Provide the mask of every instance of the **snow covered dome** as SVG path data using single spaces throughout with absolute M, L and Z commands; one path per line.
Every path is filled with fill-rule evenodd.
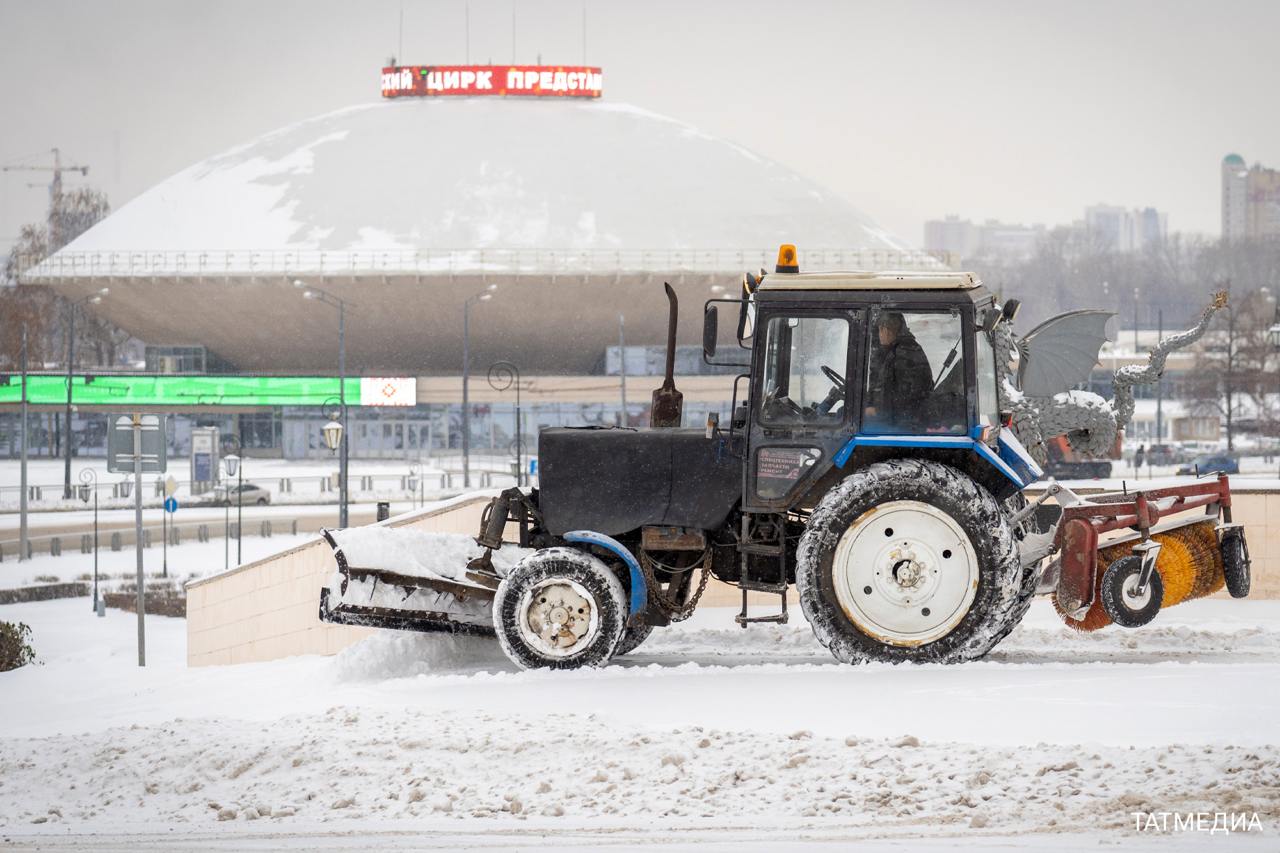
M 811 248 L 893 250 L 906 248 L 843 199 L 778 164 L 670 118 L 617 103 L 483 98 L 407 98 L 345 108 L 291 125 L 196 164 L 141 194 L 68 246 L 63 252 L 323 251 L 525 249 L 627 250 L 632 249 L 769 249 L 784 241 Z

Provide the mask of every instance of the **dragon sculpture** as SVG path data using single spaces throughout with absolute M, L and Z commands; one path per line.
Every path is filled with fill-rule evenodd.
M 1011 411 L 1014 434 L 1041 465 L 1048 459 L 1046 440 L 1065 434 L 1073 450 L 1087 456 L 1104 457 L 1110 452 L 1119 431 L 1127 426 L 1135 410 L 1133 386 L 1155 383 L 1162 374 L 1168 354 L 1192 344 L 1204 335 L 1215 312 L 1227 305 L 1227 292 L 1217 292 L 1193 328 L 1164 338 L 1150 351 L 1146 365 L 1130 365 L 1114 371 L 1114 397 L 1109 401 L 1094 393 L 1071 389 L 1086 380 L 1098 362 L 1101 346 L 1110 339 L 1105 326 L 1113 313 L 1095 310 L 1075 311 L 1052 317 L 1019 339 L 1006 322 L 997 326 L 994 336 L 1001 394 L 1007 411 Z

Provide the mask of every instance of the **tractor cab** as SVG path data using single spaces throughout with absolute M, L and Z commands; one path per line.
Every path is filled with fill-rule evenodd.
M 793 246 L 782 246 L 776 272 L 758 277 L 744 275 L 742 299 L 735 301 L 739 310 L 738 341 L 751 352 L 748 401 L 737 409 L 732 427 L 745 437 L 743 509 L 752 513 L 812 507 L 848 470 L 912 449 L 912 453 L 958 465 L 999 497 L 1022 488 L 1040 475 L 1011 435 L 1002 436 L 992 329 L 1008 318 L 975 274 L 963 272 L 799 272 Z M 715 365 L 718 309 L 713 300 L 706 305 L 703 355 Z

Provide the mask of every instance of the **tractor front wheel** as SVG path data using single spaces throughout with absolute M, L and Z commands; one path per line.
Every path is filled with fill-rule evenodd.
M 627 610 L 622 583 L 605 563 L 593 556 L 575 549 L 559 547 L 540 550 L 520 562 L 500 582 L 492 608 L 496 635 L 506 656 L 523 669 L 543 668 L 564 669 L 604 665 L 612 657 L 623 635 Z
M 796 574 L 801 606 L 818 640 L 843 662 L 958 662 L 983 656 L 1001 637 L 1019 597 L 1022 575 L 1013 533 L 1004 512 L 988 491 L 955 468 L 933 461 L 906 459 L 875 463 L 849 476 L 815 506 L 798 548 Z

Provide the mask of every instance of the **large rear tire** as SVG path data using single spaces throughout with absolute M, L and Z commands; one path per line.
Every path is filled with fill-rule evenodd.
M 521 561 L 502 580 L 495 595 L 493 607 L 494 627 L 501 647 L 508 658 L 522 668 L 574 669 L 585 666 L 602 666 L 612 657 L 623 635 L 627 610 L 622 583 L 611 569 L 599 559 L 576 549 L 560 547 L 540 550 Z
M 853 473 L 826 495 L 813 510 L 798 549 L 796 575 L 802 609 L 818 640 L 843 662 L 960 662 L 984 656 L 998 641 L 1018 601 L 1022 577 L 1015 540 L 1006 515 L 989 492 L 956 469 L 937 462 L 911 459 L 880 462 Z

